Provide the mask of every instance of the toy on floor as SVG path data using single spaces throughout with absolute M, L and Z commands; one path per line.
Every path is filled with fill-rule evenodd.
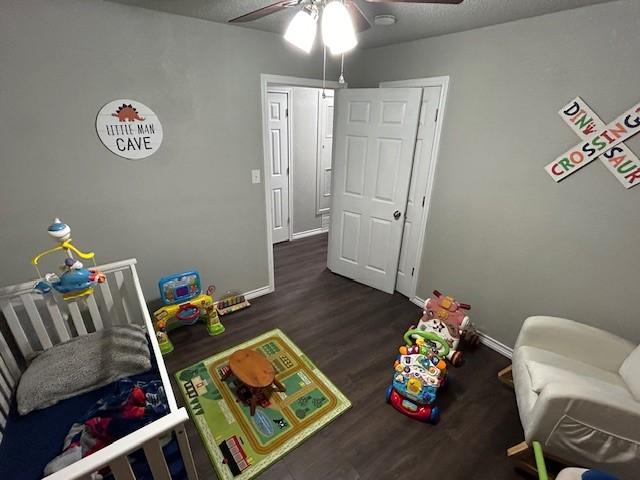
M 418 420 L 435 424 L 439 418 L 439 408 L 433 405 L 436 401 L 438 389 L 443 386 L 446 380 L 446 364 L 443 358 L 450 351 L 447 342 L 436 334 L 415 329 L 410 329 L 404 335 L 405 345 L 399 348 L 399 355 L 394 364 L 394 371 L 392 383 L 387 389 L 386 396 L 386 401 L 403 414 Z
M 457 366 L 462 363 L 463 355 L 459 348 L 461 339 L 466 339 L 469 343 L 474 345 L 478 343 L 479 338 L 475 332 L 469 318 L 466 313 L 471 308 L 470 305 L 458 302 L 455 298 L 443 295 L 435 289 L 434 294 L 435 298 L 430 298 L 426 300 L 422 318 L 420 319 L 416 328 L 421 331 L 431 332 L 437 334 L 446 341 L 449 347 L 449 352 L 446 356 L 453 366 Z
M 238 292 L 233 291 L 229 291 L 221 297 L 216 303 L 216 307 L 219 315 L 225 315 L 248 307 L 251 305 L 248 300 L 246 300 L 244 296 Z
M 74 257 L 74 252 L 79 258 L 92 260 L 95 266 L 95 254 L 91 252 L 83 252 L 76 248 L 72 243 L 70 227 L 57 217 L 48 228 L 48 234 L 58 242 L 57 246 L 39 253 L 31 260 L 40 278 L 45 280 L 39 280 L 33 288 L 40 293 L 49 293 L 52 289 L 62 294 L 64 300 L 71 300 L 93 294 L 93 285 L 105 282 L 106 278 L 104 274 L 95 268 L 86 270 L 81 262 Z M 48 273 L 43 276 L 38 267 L 38 263 L 43 257 L 62 250 L 66 255 L 64 265 L 60 267 L 62 274 Z
M 619 480 L 618 478 L 608 473 L 597 470 L 592 470 L 581 468 L 569 467 L 571 468 L 565 468 L 554 478 L 557 480 Z M 550 477 L 547 471 L 543 452 L 541 444 L 537 441 L 533 441 L 532 444 L 534 453 L 534 457 L 539 480 L 548 480 L 554 477 Z
M 192 325 L 202 318 L 205 322 L 209 335 L 218 335 L 224 332 L 224 327 L 219 319 L 213 298 L 209 293 L 203 295 L 201 285 L 200 276 L 197 271 L 188 271 L 181 273 L 173 274 L 160 279 L 159 284 L 160 296 L 165 305 L 154 312 L 156 334 L 162 354 L 165 355 L 172 352 L 174 348 L 167 332 L 180 326 L 187 325 Z M 210 288 L 207 292 L 214 291 Z

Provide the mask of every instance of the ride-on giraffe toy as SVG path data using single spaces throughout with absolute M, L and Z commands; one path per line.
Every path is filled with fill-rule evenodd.
M 458 302 L 454 297 L 446 296 L 435 290 L 434 297 L 426 300 L 423 315 L 416 326 L 418 330 L 437 334 L 445 340 L 450 348 L 448 354 L 444 355 L 455 367 L 462 363 L 463 353 L 459 350 L 461 338 L 467 340 L 471 345 L 475 345 L 479 342 L 479 338 L 474 329 L 466 312 L 472 308 L 467 304 Z

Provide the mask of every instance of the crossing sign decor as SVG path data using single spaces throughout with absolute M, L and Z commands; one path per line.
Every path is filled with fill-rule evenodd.
M 623 142 L 640 131 L 640 102 L 622 114 L 610 123 L 606 125 L 579 96 L 564 106 L 558 113 L 574 132 L 580 137 L 582 141 L 547 165 L 544 170 L 557 182 L 565 178 L 599 157 L 606 167 L 624 187 L 628 189 L 640 183 L 640 160 Z

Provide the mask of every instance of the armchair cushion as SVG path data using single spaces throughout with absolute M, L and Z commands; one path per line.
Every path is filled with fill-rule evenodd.
M 626 384 L 627 387 L 632 393 L 637 400 L 640 400 L 640 346 L 638 346 L 624 361 L 619 371 L 620 375 Z
M 584 384 L 585 381 L 596 380 L 600 382 L 608 384 L 613 388 L 623 388 L 626 392 L 626 387 L 620 376 L 609 372 L 585 365 L 580 365 L 580 362 L 564 357 L 557 363 L 548 362 L 552 357 L 561 357 L 550 352 L 541 351 L 534 357 L 538 359 L 527 362 L 527 367 L 531 380 L 531 387 L 534 392 L 539 394 L 546 385 L 553 382 L 561 382 L 573 384 Z
M 595 366 L 603 370 L 618 374 L 619 369 L 624 361 L 637 345 L 608 332 L 564 318 L 544 316 L 534 316 L 526 319 L 521 330 L 515 346 L 514 351 L 523 346 L 534 347 L 561 355 L 565 357 L 577 360 L 585 364 Z

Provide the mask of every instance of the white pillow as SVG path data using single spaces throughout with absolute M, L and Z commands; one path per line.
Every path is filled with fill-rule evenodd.
M 628 388 L 632 393 L 636 399 L 640 401 L 640 345 L 638 345 L 625 360 L 619 370 L 619 373 L 625 382 Z

